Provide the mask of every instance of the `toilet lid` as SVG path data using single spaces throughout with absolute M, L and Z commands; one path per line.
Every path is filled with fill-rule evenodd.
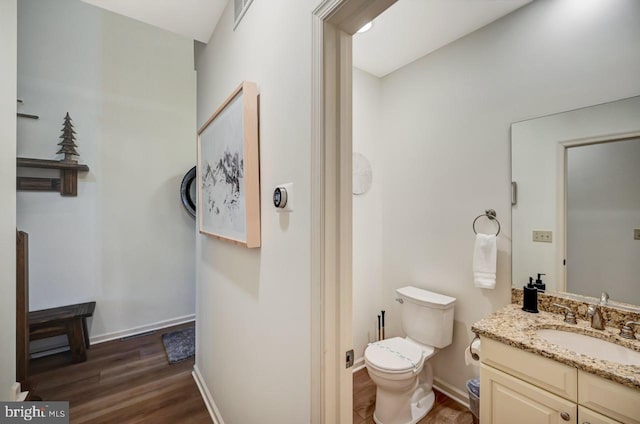
M 391 372 L 401 372 L 416 369 L 421 363 L 423 352 L 421 348 L 414 344 L 407 341 L 400 337 L 396 337 L 369 344 L 365 351 L 365 360 L 375 367 L 384 370 Z

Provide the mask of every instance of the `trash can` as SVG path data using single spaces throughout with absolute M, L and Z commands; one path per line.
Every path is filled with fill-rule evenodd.
M 479 401 L 480 393 L 480 383 L 479 379 L 471 379 L 466 382 L 467 389 L 469 398 L 469 408 L 472 413 L 474 417 L 474 423 L 478 423 L 479 415 L 480 399 Z

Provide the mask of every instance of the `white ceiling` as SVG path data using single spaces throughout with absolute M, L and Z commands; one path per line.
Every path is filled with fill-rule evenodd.
M 400 0 L 374 20 L 373 28 L 367 32 L 354 35 L 353 42 L 353 65 L 380 78 L 490 23 L 530 2 L 532 0 Z
M 123 15 L 202 42 L 207 43 L 223 11 L 229 0 L 81 0 L 85 2 L 119 14 Z
M 494 21 L 531 1 L 532 0 L 400 0 L 375 20 L 373 27 L 369 32 L 355 35 L 353 45 L 353 65 L 379 77 L 384 76 L 449 43 Z M 82 1 L 202 42 L 207 43 L 221 15 L 229 0 L 82 0 Z

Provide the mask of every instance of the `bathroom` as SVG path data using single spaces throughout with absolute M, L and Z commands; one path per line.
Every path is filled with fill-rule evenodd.
M 464 382 L 479 375 L 478 368 L 464 366 L 464 351 L 473 338 L 471 325 L 511 302 L 511 286 L 520 287 L 528 281 L 519 275 L 512 280 L 512 244 L 522 240 L 512 240 L 511 124 L 639 95 L 640 55 L 637 48 L 639 8 L 633 1 L 600 2 L 536 1 L 522 3 L 512 13 L 387 74 L 362 58 L 366 33 L 354 35 L 353 110 L 353 151 L 369 160 L 372 179 L 367 191 L 353 196 L 353 343 L 356 370 L 364 365 L 363 353 L 368 343 L 377 340 L 377 315 L 385 311 L 385 337 L 405 336 L 401 328 L 397 288 L 412 285 L 456 298 L 452 344 L 431 359 L 436 387 L 459 401 L 468 402 Z M 487 209 L 495 209 L 502 229 L 497 239 L 497 282 L 494 290 L 475 288 L 472 275 L 473 220 Z M 367 170 L 361 157 L 354 158 L 354 189 Z M 477 223 L 478 232 L 496 233 L 496 223 L 482 218 Z M 393 8 L 418 6 L 401 0 L 386 13 L 394 13 Z M 359 63 L 373 70 L 366 72 L 358 68 Z M 441 21 L 453 22 L 452 17 L 440 16 Z M 529 211 L 534 214 L 538 206 L 529 204 Z M 381 24 L 374 20 L 372 32 Z M 378 55 L 384 57 L 384 44 Z
M 640 95 L 640 3 L 636 0 L 536 0 L 382 78 L 355 72 L 354 118 L 372 115 L 371 124 L 354 122 L 354 148 L 371 162 L 372 182 L 368 192 L 353 197 L 354 225 L 353 331 L 347 327 L 350 343 L 329 359 L 344 373 L 344 351 L 355 349 L 355 367 L 361 366 L 364 348 L 377 337 L 377 315 L 385 310 L 385 337 L 402 336 L 396 288 L 411 284 L 456 298 L 451 344 L 431 358 L 436 386 L 466 401 L 465 382 L 479 373 L 464 365 L 463 356 L 473 337 L 472 326 L 511 303 L 511 286 L 523 287 L 522 277 L 512 278 L 513 245 L 511 146 L 511 124 Z M 321 283 L 319 265 L 318 174 L 308 163 L 316 161 L 316 87 L 309 87 L 319 73 L 310 50 L 318 34 L 316 8 L 337 1 L 255 1 L 236 30 L 233 12 L 229 7 L 206 45 L 197 49 L 198 123 L 202 124 L 242 78 L 260 84 L 262 234 L 265 242 L 258 252 L 196 235 L 195 256 L 198 367 L 211 409 L 219 412 L 220 423 L 291 423 L 350 422 L 324 416 L 340 408 L 321 386 L 327 373 L 322 366 Z M 8 285 L 15 261 L 8 249 L 15 237 L 15 143 L 1 143 L 4 208 L 0 211 L 5 250 L 0 257 L 4 274 L 0 286 L 3 323 L 11 322 L 13 288 Z M 497 239 L 497 282 L 494 290 L 476 288 L 472 281 L 473 219 L 490 207 L 496 211 L 502 230 Z M 5 109 L 0 128 L 8 134 L 15 125 L 15 59 L 0 63 Z M 14 325 L 4 325 L 1 344 L 0 387 L 5 394 L 14 378 L 11 363 Z M 288 215 L 274 213 L 270 198 L 274 187 L 284 182 L 294 182 L 297 192 L 295 213 Z M 4 24 L 10 10 L 2 9 L 0 31 L 6 40 L 16 28 Z M 451 4 L 477 3 L 501 5 L 514 1 L 439 0 Z M 481 218 L 476 229 L 484 234 L 496 231 L 496 224 Z M 3 57 L 15 57 L 15 36 L 11 46 L 0 44 Z M 459 20 L 444 17 L 433 26 L 451 28 Z M 414 5 L 438 0 L 413 0 Z M 562 325 L 561 310 L 554 314 Z M 351 316 L 351 289 L 348 298 Z

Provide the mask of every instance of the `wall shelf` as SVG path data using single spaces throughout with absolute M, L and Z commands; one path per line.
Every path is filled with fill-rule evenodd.
M 26 191 L 54 191 L 59 192 L 63 196 L 77 196 L 77 188 L 78 172 L 88 172 L 90 168 L 86 165 L 77 163 L 60 161 L 29 158 L 17 158 L 17 167 L 22 168 L 29 168 L 52 169 L 60 171 L 60 178 L 17 177 L 17 190 Z

